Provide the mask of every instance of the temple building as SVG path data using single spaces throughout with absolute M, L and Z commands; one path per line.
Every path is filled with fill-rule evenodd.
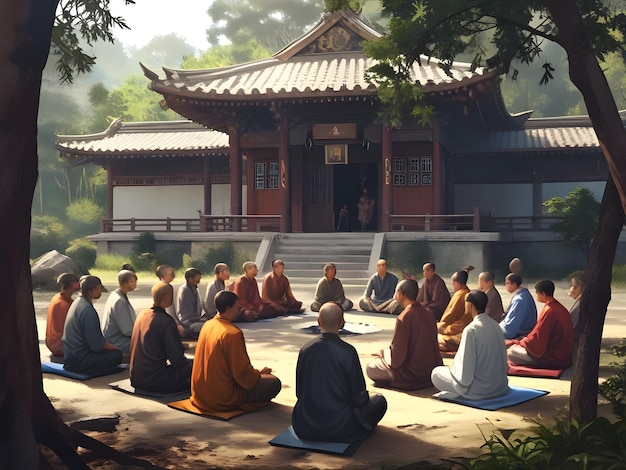
M 108 168 L 109 182 L 107 213 L 101 232 L 147 230 L 158 225 L 172 231 L 225 231 L 335 232 L 341 208 L 347 205 L 350 225 L 357 228 L 358 204 L 366 189 L 371 209 L 365 230 L 384 232 L 452 230 L 495 231 L 515 230 L 517 223 L 528 229 L 542 228 L 543 201 L 553 196 L 564 196 L 576 186 L 587 186 L 600 198 L 609 171 L 588 117 L 530 119 L 531 112 L 512 115 L 505 109 L 498 73 L 455 62 L 447 74 L 437 60 L 425 58 L 411 70 L 414 78 L 423 88 L 426 102 L 436 110 L 431 126 L 406 123 L 395 129 L 380 120 L 376 85 L 367 80 L 365 71 L 375 63 L 362 52 L 362 41 L 381 37 L 365 20 L 350 9 L 326 14 L 310 31 L 268 59 L 215 69 L 181 70 L 164 67 L 164 76 L 142 66 L 150 88 L 162 97 L 162 103 L 189 121 L 150 123 L 124 123 L 117 121 L 101 134 L 85 136 L 59 136 L 57 145 L 62 156 L 77 164 L 90 161 Z

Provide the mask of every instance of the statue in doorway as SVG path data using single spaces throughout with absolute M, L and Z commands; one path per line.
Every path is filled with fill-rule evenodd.
M 373 199 L 369 197 L 368 193 L 367 188 L 363 188 L 362 193 L 358 201 L 358 220 L 361 226 L 361 230 L 365 231 L 372 218 L 374 209 L 374 205 L 375 203 Z

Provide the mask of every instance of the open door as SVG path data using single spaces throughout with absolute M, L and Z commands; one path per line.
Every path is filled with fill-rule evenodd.
M 335 232 L 335 228 L 334 223 L 335 219 L 333 205 L 333 191 L 334 187 L 333 166 L 322 164 L 312 165 L 305 165 L 304 176 L 304 185 L 303 230 L 306 232 Z

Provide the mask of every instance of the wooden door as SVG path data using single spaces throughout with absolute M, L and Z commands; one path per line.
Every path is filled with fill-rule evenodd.
M 304 172 L 304 193 L 303 228 L 305 232 L 335 232 L 334 224 L 333 197 L 333 169 L 332 165 L 320 164 L 315 165 L 306 165 Z

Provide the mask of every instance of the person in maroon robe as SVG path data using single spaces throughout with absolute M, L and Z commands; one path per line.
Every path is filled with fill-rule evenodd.
M 262 290 L 262 298 L 263 302 L 269 304 L 278 312 L 283 315 L 304 312 L 301 301 L 296 300 L 291 290 L 289 280 L 284 274 L 284 262 L 279 259 L 274 259 L 271 264 L 272 266 L 272 272 L 267 274 L 263 279 Z
M 235 321 L 244 321 L 248 322 L 255 321 L 259 319 L 270 318 L 283 314 L 282 310 L 278 311 L 273 305 L 263 302 L 260 295 L 256 278 L 258 272 L 258 268 L 254 262 L 249 261 L 243 264 L 244 274 L 235 281 L 233 285 L 233 291 L 239 298 L 240 313 L 238 317 Z
M 423 306 L 433 313 L 436 321 L 440 321 L 445 310 L 451 298 L 450 294 L 442 278 L 435 273 L 435 264 L 430 262 L 423 265 L 424 280 L 418 300 Z
M 437 327 L 433 315 L 416 300 L 418 293 L 418 285 L 416 281 L 408 279 L 398 283 L 395 297 L 399 304 L 403 306 L 403 310 L 397 318 L 393 337 L 390 347 L 381 351 L 376 359 L 370 362 L 365 370 L 368 376 L 375 384 L 403 390 L 416 390 L 432 387 L 431 373 L 434 368 L 443 365 L 437 341 Z

